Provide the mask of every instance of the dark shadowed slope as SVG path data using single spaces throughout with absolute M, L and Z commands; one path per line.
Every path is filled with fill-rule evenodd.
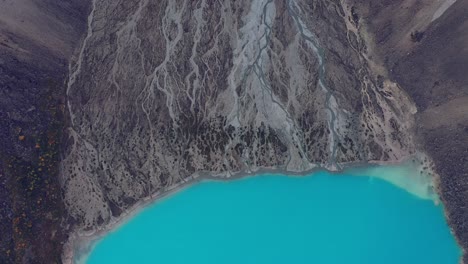
M 58 175 L 61 135 L 64 124 L 65 81 L 68 70 L 68 61 L 84 30 L 88 9 L 85 1 L 23 0 L 2 0 L 0 4 L 0 263 L 61 263 L 62 243 L 68 239 L 65 207 L 62 201 Z

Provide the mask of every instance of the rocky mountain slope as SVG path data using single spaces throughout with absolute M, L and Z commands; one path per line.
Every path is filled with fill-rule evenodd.
M 429 157 L 419 161 L 431 173 L 431 157 L 440 176 L 440 189 L 453 227 L 462 245 L 468 247 L 463 224 L 467 217 L 463 205 L 467 199 L 463 194 L 467 165 L 467 121 L 466 100 L 468 80 L 461 70 L 468 62 L 464 48 L 467 1 L 434 1 L 429 4 L 406 0 L 385 1 L 224 0 L 176 0 L 172 1 L 130 0 L 122 1 L 94 0 L 88 4 L 68 1 L 56 10 L 69 10 L 70 16 L 63 17 L 66 30 L 48 24 L 28 30 L 30 42 L 42 44 L 48 53 L 34 53 L 38 60 L 18 62 L 21 67 L 9 62 L 7 69 L 37 67 L 15 76 L 39 72 L 30 79 L 40 85 L 26 85 L 20 96 L 41 113 L 17 129 L 14 120 L 32 116 L 26 106 L 16 106 L 7 100 L 0 101 L 1 122 L 6 122 L 4 131 L 10 151 L 1 151 L 0 188 L 24 190 L 26 180 L 13 182 L 29 164 L 8 163 L 11 157 L 29 160 L 24 150 L 34 151 L 34 171 L 42 170 L 42 164 L 58 168 L 58 156 L 48 159 L 40 152 L 53 138 L 62 137 L 61 145 L 49 144 L 54 153 L 60 152 L 60 173 L 50 171 L 48 181 L 33 182 L 57 198 L 45 202 L 47 208 L 31 214 L 38 218 L 31 223 L 35 230 L 20 229 L 29 234 L 44 233 L 51 226 L 63 226 L 58 237 L 43 235 L 59 244 L 21 249 L 16 238 L 0 240 L 13 255 L 0 252 L 6 262 L 47 263 L 38 255 L 60 251 L 70 232 L 83 233 L 105 228 L 141 200 L 201 176 L 228 177 L 235 174 L 271 169 L 303 172 L 318 167 L 336 171 L 350 164 L 373 162 L 383 163 L 418 157 L 417 153 L 428 153 Z M 17 196 L 9 191 L 0 201 L 7 204 L 4 215 L 13 223 L 22 211 L 11 209 Z M 34 6 L 33 12 L 44 12 L 44 18 L 56 17 L 51 3 L 42 5 L 32 0 L 22 0 L 23 6 Z M 35 134 L 48 136 L 47 141 L 34 140 L 22 133 L 33 124 L 45 124 L 45 119 L 56 123 L 37 128 Z M 48 210 L 58 210 L 53 224 L 40 225 Z M 53 76 L 58 85 L 49 91 L 41 76 Z M 34 106 L 47 97 L 46 90 L 53 94 L 49 107 Z M 45 191 L 32 198 L 24 193 L 25 205 L 45 196 Z M 18 15 L 4 22 L 6 30 L 14 28 L 11 21 L 18 23 Z M 12 58 L 20 58 L 19 50 L 10 48 L 7 54 Z M 7 72 L 0 75 L 2 86 L 11 74 Z M 11 87 L 19 87 L 23 78 L 17 77 Z M 10 235 L 16 226 L 2 226 Z M 1 93 L 10 96 L 15 92 L 2 88 Z M 46 42 L 43 31 L 55 37 Z M 28 94 L 37 86 L 37 97 Z M 19 259 L 28 250 L 31 258 Z M 444 44 L 449 38 L 454 45 Z
M 72 68 L 67 94 L 70 117 L 69 139 L 64 156 L 62 179 L 66 205 L 71 215 L 88 230 L 108 221 L 139 200 L 203 172 L 212 175 L 224 175 L 263 168 L 279 168 L 291 171 L 304 171 L 319 166 L 335 170 L 345 163 L 372 161 L 397 161 L 415 151 L 411 133 L 415 108 L 401 88 L 373 69 L 365 55 L 365 45 L 357 34 L 356 23 L 350 20 L 339 2 L 264 1 L 108 1 L 95 1 L 89 21 L 89 30 L 79 57 Z
M 86 2 L 70 0 L 61 1 L 47 0 L 2 0 L 0 4 L 0 263 L 61 263 L 63 243 L 68 239 L 69 230 L 66 225 L 67 213 L 62 197 L 59 179 L 59 169 L 61 133 L 64 127 L 65 85 L 67 77 L 69 59 L 80 44 L 80 39 L 85 30 L 86 17 L 89 11 Z

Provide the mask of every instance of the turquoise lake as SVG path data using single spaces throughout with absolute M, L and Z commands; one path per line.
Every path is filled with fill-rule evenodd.
M 209 181 L 197 183 L 151 205 L 97 242 L 86 260 L 87 264 L 153 263 L 162 264 L 262 264 L 306 263 L 329 264 L 457 264 L 461 254 L 460 250 L 445 221 L 442 206 L 436 206 L 432 200 L 422 199 L 381 179 L 363 176 L 318 172 L 310 176 L 263 175 L 228 181 Z

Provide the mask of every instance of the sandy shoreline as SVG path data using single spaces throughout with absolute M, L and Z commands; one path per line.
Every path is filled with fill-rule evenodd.
M 103 237 L 128 221 L 142 210 L 166 197 L 175 193 L 194 184 L 205 180 L 228 181 L 253 176 L 259 176 L 267 174 L 286 174 L 290 176 L 306 176 L 321 171 L 326 171 L 336 175 L 350 169 L 369 168 L 384 166 L 397 166 L 415 158 L 414 156 L 409 156 L 397 161 L 386 162 L 378 161 L 342 163 L 338 164 L 340 169 L 331 170 L 320 166 L 304 171 L 296 172 L 292 171 L 288 171 L 284 168 L 257 168 L 247 171 L 241 171 L 233 173 L 229 172 L 221 173 L 217 174 L 208 172 L 198 172 L 178 183 L 164 190 L 155 193 L 138 202 L 128 209 L 123 212 L 119 217 L 112 218 L 107 225 L 94 231 L 86 232 L 76 232 L 71 234 L 69 239 L 64 247 L 63 260 L 63 264 L 85 264 L 87 257 L 92 250 L 96 242 Z M 431 174 L 431 182 L 435 192 L 438 196 L 439 192 L 436 174 Z M 378 177 L 404 189 L 404 185 L 393 182 L 381 177 Z M 409 192 L 413 191 L 405 189 Z

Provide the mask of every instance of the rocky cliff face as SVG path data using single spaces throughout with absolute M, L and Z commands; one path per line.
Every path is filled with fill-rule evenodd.
M 318 166 L 334 170 L 346 163 L 373 161 L 397 161 L 413 153 L 415 149 L 411 135 L 415 107 L 398 85 L 388 80 L 384 72 L 377 69 L 366 55 L 366 47 L 348 10 L 338 1 L 207 1 L 106 1 L 96 0 L 89 18 L 88 32 L 77 61 L 72 65 L 67 94 L 70 119 L 67 148 L 64 155 L 62 179 L 66 205 L 72 217 L 86 230 L 105 224 L 137 201 L 201 173 L 220 176 L 263 168 L 279 168 L 291 171 L 305 171 Z

